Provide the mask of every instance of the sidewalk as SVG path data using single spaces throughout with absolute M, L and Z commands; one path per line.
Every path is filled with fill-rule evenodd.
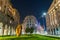
M 56 37 L 60 37 L 60 35 L 43 35 L 45 36 L 49 36 Z

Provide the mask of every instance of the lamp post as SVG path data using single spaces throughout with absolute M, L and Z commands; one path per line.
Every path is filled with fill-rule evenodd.
M 44 22 L 46 14 L 45 11 L 42 16 L 43 20 L 44 32 L 45 30 L 45 24 L 44 23 L 46 22 Z

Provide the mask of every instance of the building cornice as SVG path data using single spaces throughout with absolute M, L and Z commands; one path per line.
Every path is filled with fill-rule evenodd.
M 54 0 L 52 3 L 50 7 L 51 8 L 49 8 L 47 13 L 50 13 L 55 7 L 56 9 L 56 7 L 60 2 L 60 0 L 58 1 L 54 4 Z

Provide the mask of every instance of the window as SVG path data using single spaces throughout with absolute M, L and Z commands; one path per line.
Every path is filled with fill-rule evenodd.
M 29 24 L 25 25 L 28 27 L 29 27 Z

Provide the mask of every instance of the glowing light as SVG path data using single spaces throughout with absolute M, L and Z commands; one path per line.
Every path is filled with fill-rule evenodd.
M 58 8 L 57 5 L 56 8 Z
M 47 13 L 43 13 L 44 17 L 46 14 Z
M 55 11 L 55 10 L 56 9 L 52 10 Z
M 60 7 L 60 4 L 59 5 Z
M 42 16 L 42 17 L 46 16 L 46 15 L 45 11 Z
M 0 9 L 1 11 L 1 6 Z

